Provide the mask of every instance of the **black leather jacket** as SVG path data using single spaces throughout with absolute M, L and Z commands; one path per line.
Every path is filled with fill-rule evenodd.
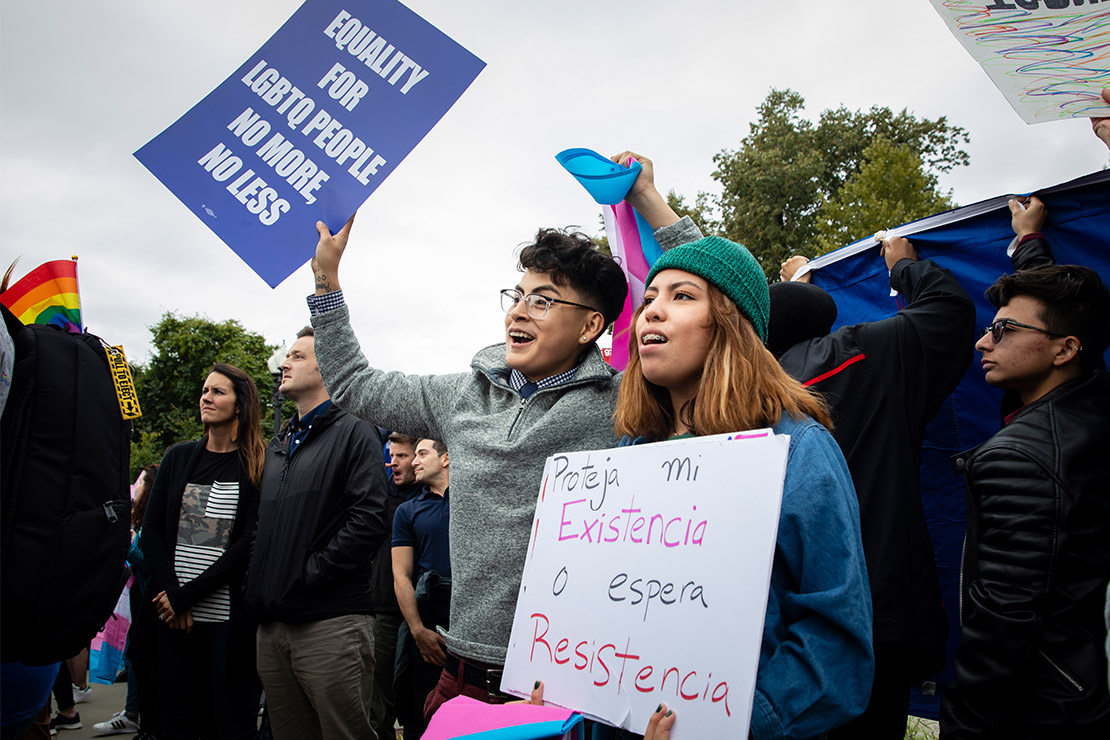
M 1110 375 L 1099 371 L 1061 385 L 1020 411 L 1003 429 L 970 453 L 954 458 L 954 465 L 964 471 L 968 489 L 968 525 L 961 593 L 962 640 L 955 657 L 957 682 L 945 692 L 940 718 L 943 738 L 1110 738 L 1110 696 L 1107 689 L 1106 629 L 1103 619 L 1110 561 Z

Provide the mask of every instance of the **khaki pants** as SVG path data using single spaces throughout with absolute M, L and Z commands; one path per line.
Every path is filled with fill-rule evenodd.
M 327 739 L 378 740 L 370 724 L 369 709 L 372 693 L 374 666 L 373 619 L 368 615 L 347 615 L 311 623 L 291 625 L 273 622 L 260 626 L 257 635 L 257 668 L 265 691 L 274 740 L 322 740 Z

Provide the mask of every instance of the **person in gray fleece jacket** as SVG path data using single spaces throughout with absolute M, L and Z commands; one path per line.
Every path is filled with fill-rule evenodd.
M 320 236 L 313 262 L 317 293 L 309 299 L 320 369 L 330 395 L 340 407 L 375 424 L 417 436 L 442 440 L 452 452 L 452 503 L 450 535 L 453 587 L 445 680 L 463 674 L 462 683 L 481 686 L 487 697 L 461 687 L 461 692 L 485 700 L 496 700 L 529 538 L 537 493 L 546 458 L 555 452 L 615 447 L 612 419 L 621 375 L 606 363 L 595 341 L 620 312 L 628 289 L 619 266 L 580 235 L 541 229 L 534 244 L 521 251 L 519 268 L 524 272 L 516 288 L 503 291 L 505 342 L 479 350 L 466 373 L 419 376 L 373 369 L 362 353 L 339 289 L 338 267 L 354 218 L 333 236 L 322 221 L 317 226 Z M 662 247 L 688 242 L 696 226 L 687 218 L 680 221 L 655 188 L 651 160 L 637 156 L 644 169 L 626 199 L 654 227 L 672 224 L 656 233 Z M 429 699 L 425 714 L 434 713 L 437 690 Z

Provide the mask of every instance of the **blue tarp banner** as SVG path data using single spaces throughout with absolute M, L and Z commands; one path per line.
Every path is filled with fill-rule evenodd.
M 999 430 L 1001 391 L 986 385 L 977 353 L 959 386 L 926 430 L 922 460 L 921 488 L 949 620 L 948 667 L 922 689 L 915 689 L 911 702 L 911 715 L 936 718 L 939 712 L 939 694 L 945 684 L 954 680 L 952 657 L 959 640 L 958 589 L 965 524 L 965 491 L 963 480 L 953 473 L 949 459 L 954 454 L 977 446 Z M 921 259 L 931 259 L 951 271 L 976 303 L 978 326 L 987 326 L 996 312 L 983 293 L 1000 276 L 1014 271 L 1006 250 L 1013 237 L 1006 195 L 892 229 L 888 235 L 909 237 Z M 1058 264 L 1082 264 L 1093 268 L 1110 284 L 1110 171 L 1104 171 L 1034 193 L 1046 203 L 1047 220 L 1043 228 Z M 809 263 L 815 269 L 813 282 L 832 294 L 839 310 L 835 328 L 893 316 L 900 308 L 901 296 L 891 296 L 887 268 L 872 240 L 861 240 Z
M 486 64 L 396 0 L 307 0 L 255 54 L 201 102 L 134 154 L 137 159 L 272 287 L 277 285 L 310 258 L 318 219 L 336 232 L 450 108 L 482 70 Z

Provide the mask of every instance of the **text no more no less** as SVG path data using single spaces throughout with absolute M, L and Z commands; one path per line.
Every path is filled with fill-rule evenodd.
M 311 142 L 339 166 L 353 159 L 346 171 L 364 186 L 387 161 L 338 119 L 323 108 L 263 58 L 240 80 L 287 120 L 289 128 L 307 137 L 316 132 Z M 345 10 L 341 11 L 323 33 L 335 40 L 336 48 L 347 51 L 368 69 L 395 86 L 408 75 L 398 91 L 404 96 L 430 73 Z M 280 132 L 276 132 L 254 153 L 310 204 L 316 201 L 315 192 L 332 177 Z M 266 180 L 249 169 L 227 186 L 227 190 L 265 225 L 272 225 L 290 206 Z M 338 61 L 315 84 L 346 111 L 352 112 L 370 89 L 369 85 Z M 247 146 L 254 147 L 270 134 L 272 125 L 249 106 L 226 127 Z M 221 142 L 197 161 L 220 182 L 228 180 L 242 169 L 243 161 Z
M 231 76 L 171 126 L 136 153 L 141 162 L 272 286 L 277 284 L 308 259 L 315 222 L 321 219 L 335 232 L 436 123 L 484 67 L 484 63 L 395 0 L 307 0 L 272 38 Z

